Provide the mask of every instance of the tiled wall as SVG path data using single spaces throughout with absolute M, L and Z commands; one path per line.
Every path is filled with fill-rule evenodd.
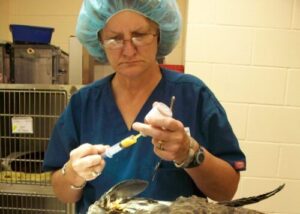
M 300 0 L 189 0 L 188 9 L 187 28 L 185 56 L 186 72 L 194 74 L 204 80 L 220 100 L 226 109 L 230 120 L 239 139 L 242 147 L 247 156 L 247 171 L 242 173 L 241 183 L 236 197 L 244 197 L 259 194 L 273 189 L 282 183 L 286 184 L 284 190 L 274 197 L 248 207 L 270 213 L 292 214 L 300 213 L 300 90 Z

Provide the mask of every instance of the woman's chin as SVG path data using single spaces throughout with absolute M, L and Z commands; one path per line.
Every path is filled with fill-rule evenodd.
M 130 66 L 122 66 L 118 67 L 117 73 L 118 73 L 125 76 L 131 77 L 138 76 L 144 73 L 146 69 L 145 68 L 144 66 L 137 65 L 133 66 L 134 65 Z

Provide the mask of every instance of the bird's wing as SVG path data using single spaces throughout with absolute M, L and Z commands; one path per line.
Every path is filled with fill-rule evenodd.
M 230 201 L 218 202 L 218 204 L 219 204 L 232 207 L 238 207 L 250 204 L 256 203 L 263 200 L 268 198 L 274 195 L 280 191 L 284 188 L 285 184 L 283 184 L 281 185 L 272 191 L 262 194 L 257 196 L 247 197 L 242 198 Z

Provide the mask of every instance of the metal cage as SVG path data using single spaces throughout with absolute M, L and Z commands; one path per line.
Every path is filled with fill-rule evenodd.
M 2 192 L 0 195 L 0 214 L 50 214 L 71 213 L 73 208 L 68 204 L 64 204 L 60 202 L 52 195 L 35 194 L 29 193 L 6 193 Z
M 53 201 L 58 204 L 60 203 L 54 198 L 52 190 L 50 186 L 50 173 L 42 171 L 42 165 L 46 148 L 53 128 L 55 123 L 67 104 L 71 95 L 81 86 L 57 85 L 38 85 L 0 84 L 0 193 L 1 201 L 5 202 L 4 198 L 10 198 L 26 202 L 24 192 L 31 195 L 27 198 L 32 198 L 30 202 L 36 200 L 39 204 L 38 200 Z M 15 210 L 11 213 L 19 213 L 12 207 L 8 209 L 9 205 L 3 204 L 0 202 L 0 209 Z M 34 207 L 23 213 L 43 213 L 41 212 L 30 212 Z M 26 210 L 28 205 L 23 205 L 20 201 L 19 205 Z M 60 213 L 50 211 L 46 213 Z M 11 205 L 16 206 L 12 201 Z

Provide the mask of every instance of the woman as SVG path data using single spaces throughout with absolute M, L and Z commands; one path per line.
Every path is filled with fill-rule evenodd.
M 151 183 L 141 196 L 170 201 L 180 196 L 197 195 L 201 197 L 209 197 L 214 200 L 230 200 L 235 193 L 239 182 L 239 171 L 245 169 L 245 157 L 240 148 L 223 109 L 211 91 L 198 78 L 160 68 L 156 61 L 171 52 L 178 39 L 181 26 L 181 19 L 175 0 L 85 0 L 80 11 L 77 27 L 77 36 L 82 43 L 95 58 L 103 62 L 109 61 L 115 73 L 103 79 L 90 84 L 71 97 L 70 103 L 56 124 L 45 156 L 44 167 L 46 171 L 54 171 L 51 178 L 54 191 L 59 199 L 65 202 L 77 202 L 77 212 L 84 214 L 89 206 L 111 187 L 122 180 L 136 178 L 149 181 Z M 131 135 L 140 132 L 146 136 L 139 139 L 137 144 L 115 155 L 110 159 L 105 159 L 101 156 L 108 147 Z M 177 97 L 172 109 L 173 116 L 160 114 L 145 117 L 153 105 L 160 109 L 162 103 L 169 105 L 171 97 Z

